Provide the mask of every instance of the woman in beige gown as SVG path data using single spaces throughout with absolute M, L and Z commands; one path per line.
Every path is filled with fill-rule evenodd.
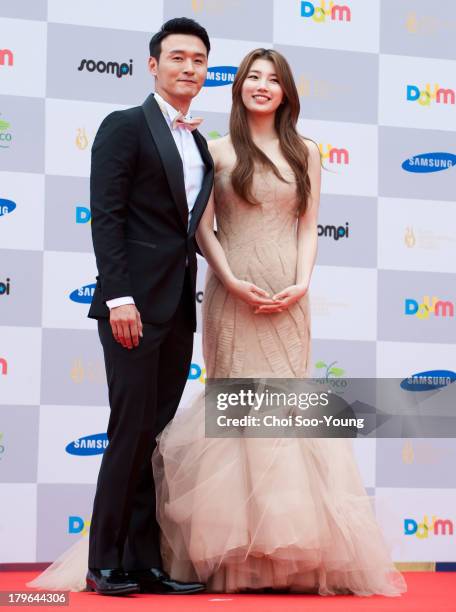
M 359 475 L 349 439 L 272 438 L 205 438 L 204 398 L 199 395 L 189 407 L 181 411 L 162 432 L 153 459 L 157 496 L 157 517 L 162 530 L 162 552 L 165 568 L 175 579 L 206 581 L 209 591 L 218 592 L 271 589 L 305 592 L 397 595 L 407 589 L 402 576 L 395 570 Z M 310 317 L 308 288 L 316 253 L 317 225 L 320 185 L 320 157 L 317 145 L 295 133 L 300 101 L 287 62 L 278 52 L 259 49 L 250 53 L 241 64 L 234 83 L 230 135 L 210 143 L 216 169 L 214 191 L 196 235 L 209 265 L 203 304 L 203 348 L 208 378 L 305 378 L 310 372 Z M 212 233 L 216 217 L 217 239 Z
M 190 406 L 180 411 L 160 435 L 153 460 L 157 499 L 157 517 L 161 527 L 164 569 L 175 579 L 204 581 L 211 592 L 231 592 L 270 589 L 327 594 L 343 593 L 397 595 L 406 590 L 404 579 L 394 568 L 359 475 L 349 440 L 296 438 L 205 438 L 204 396 L 198 396 Z M 233 85 L 233 104 L 230 121 L 230 135 L 210 143 L 216 169 L 214 191 L 198 230 L 198 242 L 209 264 L 203 306 L 203 347 L 207 376 L 213 378 L 305 378 L 310 372 L 310 317 L 308 288 L 316 254 L 320 177 L 320 157 L 317 145 L 296 133 L 300 102 L 288 63 L 278 52 L 259 49 L 249 53 L 240 66 Z M 80 540 L 30 585 L 43 588 L 84 589 L 87 564 L 87 539 Z M 216 218 L 217 238 L 212 232 Z

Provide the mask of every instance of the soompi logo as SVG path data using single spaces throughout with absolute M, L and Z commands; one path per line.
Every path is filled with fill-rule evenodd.
M 78 71 L 81 71 L 85 69 L 89 72 L 93 72 L 97 71 L 99 73 L 115 74 L 120 79 L 122 76 L 133 75 L 133 60 L 129 59 L 130 64 L 107 61 L 109 62 L 83 59 L 82 58 Z
M 73 515 L 68 516 L 68 534 L 80 534 L 85 535 L 88 531 L 90 526 L 91 520 L 85 520 L 79 516 Z
M 196 363 L 191 363 L 189 372 L 188 376 L 188 380 L 198 380 L 203 384 L 205 384 L 206 380 L 206 369 L 198 364 Z
M 453 522 L 449 519 L 439 519 L 435 516 L 432 516 L 432 521 L 430 524 L 427 515 L 424 515 L 422 523 L 418 523 L 415 519 L 408 518 L 404 519 L 404 535 L 414 535 L 421 540 L 429 537 L 429 535 L 453 535 Z
M 318 224 L 318 236 L 332 237 L 336 242 L 341 238 L 347 238 L 348 240 L 349 234 L 349 224 L 347 221 L 344 226 L 324 225 Z
M 6 278 L 4 282 L 0 282 L 0 296 L 5 295 L 10 295 L 11 285 L 11 280 L 10 278 Z
M 408 84 L 407 87 L 407 101 L 416 102 L 423 106 L 430 106 L 434 100 L 437 104 L 455 104 L 455 91 L 450 88 L 443 88 L 436 84 L 434 86 L 434 90 L 432 93 L 430 83 L 427 83 L 424 89 L 420 90 L 419 86 Z
M 301 3 L 301 17 L 308 18 L 312 18 L 312 20 L 318 23 L 324 23 L 328 20 L 333 21 L 340 21 L 351 22 L 351 10 L 349 6 L 336 4 L 332 1 L 328 2 L 324 0 L 320 0 L 320 6 L 316 6 L 315 3 L 303 0 Z
M 454 317 L 454 303 L 448 300 L 444 301 L 434 296 L 432 298 L 432 302 L 430 302 L 429 296 L 424 296 L 422 302 L 420 303 L 414 299 L 410 298 L 405 298 L 405 315 L 414 316 L 420 319 L 428 319 L 432 313 L 436 317 L 440 316 L 443 317 Z

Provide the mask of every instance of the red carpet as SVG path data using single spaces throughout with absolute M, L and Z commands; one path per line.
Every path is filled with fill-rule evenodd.
M 104 597 L 91 593 L 70 593 L 70 607 L 53 607 L 53 609 L 98 611 L 119 610 L 131 612 L 141 611 L 178 612 L 282 612 L 297 611 L 304 612 L 323 611 L 350 612 L 354 611 L 393 612 L 456 612 L 456 572 L 410 572 L 404 574 L 409 588 L 408 593 L 399 598 L 387 598 L 378 596 L 367 598 L 347 596 L 322 597 L 310 595 L 217 595 L 174 596 L 138 595 L 126 597 Z M 0 591 L 28 590 L 24 584 L 33 578 L 38 572 L 0 572 Z M 37 610 L 50 609 L 50 606 L 38 606 Z

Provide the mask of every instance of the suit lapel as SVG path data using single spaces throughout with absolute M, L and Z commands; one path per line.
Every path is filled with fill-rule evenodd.
M 197 145 L 204 163 L 208 169 L 213 168 L 213 162 L 212 158 L 209 153 L 203 137 L 197 129 L 192 132 L 192 134 Z
M 188 233 L 191 235 L 195 230 L 205 208 L 212 188 L 214 177 L 214 172 L 213 161 L 211 156 L 207 149 L 207 145 L 203 142 L 203 138 L 197 129 L 192 132 L 192 133 L 206 167 L 206 171 L 202 183 L 201 189 L 195 201 L 193 209 Z
M 188 226 L 188 208 L 185 187 L 182 159 L 177 148 L 166 120 L 155 99 L 153 94 L 150 94 L 142 106 L 151 135 L 157 147 L 169 185 L 171 192 L 186 230 Z

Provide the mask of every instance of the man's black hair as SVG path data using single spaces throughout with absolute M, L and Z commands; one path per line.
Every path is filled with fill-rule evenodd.
M 164 23 L 159 31 L 152 36 L 149 45 L 150 56 L 155 57 L 158 63 L 161 52 L 161 41 L 171 34 L 183 34 L 196 36 L 203 42 L 207 50 L 207 54 L 209 55 L 210 47 L 209 37 L 205 28 L 193 20 L 185 17 L 178 18 L 174 18 Z

